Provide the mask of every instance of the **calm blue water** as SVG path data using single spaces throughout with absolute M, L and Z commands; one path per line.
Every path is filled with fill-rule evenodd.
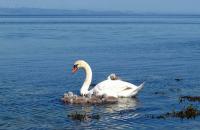
M 153 17 L 147 16 L 139 17 L 77 17 L 48 17 L 44 18 L 40 17 L 0 17 L 0 128 L 13 130 L 26 129 L 131 129 L 200 129 L 200 117 L 188 120 L 182 120 L 177 118 L 159 119 L 151 119 L 144 116 L 150 114 L 160 114 L 174 110 L 179 110 L 191 103 L 179 103 L 179 96 L 184 95 L 199 95 L 200 89 L 200 17 L 196 16 L 184 17 L 171 17 L 167 16 L 163 17 Z M 74 75 L 70 74 L 73 62 L 78 59 L 83 59 L 89 62 L 93 71 L 93 83 L 97 83 L 103 80 L 111 73 L 116 73 L 123 79 L 138 85 L 146 80 L 145 88 L 139 94 L 136 99 L 121 99 L 119 103 L 114 105 L 87 106 L 73 105 L 66 105 L 61 102 L 60 99 L 66 91 L 72 91 L 78 93 L 81 85 L 84 79 L 84 72 L 80 71 Z M 75 111 L 99 114 L 101 119 L 80 122 L 70 119 L 67 115 Z M 173 79 L 179 78 L 184 79 L 178 82 Z M 199 107 L 200 103 L 194 103 Z M 154 94 L 160 92 L 165 94 Z

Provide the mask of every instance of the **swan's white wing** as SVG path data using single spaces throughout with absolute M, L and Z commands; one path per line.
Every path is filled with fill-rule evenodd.
M 130 83 L 124 81 L 118 80 L 105 80 L 103 81 L 98 84 L 91 90 L 93 94 L 101 95 L 105 94 L 109 96 L 120 97 L 118 96 L 129 97 L 133 95 L 133 94 L 137 93 L 136 90 L 138 90 L 138 87 Z

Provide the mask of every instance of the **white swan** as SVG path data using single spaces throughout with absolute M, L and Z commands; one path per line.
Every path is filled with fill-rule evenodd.
M 107 80 L 105 80 L 97 84 L 93 89 L 89 90 L 88 90 L 90 86 L 92 79 L 92 71 L 88 63 L 83 60 L 77 60 L 74 64 L 72 71 L 74 74 L 78 69 L 82 68 L 85 70 L 86 76 L 85 80 L 80 90 L 81 95 L 92 95 L 90 94 L 99 95 L 97 96 L 103 95 L 117 97 L 130 97 L 135 96 L 144 85 L 144 83 L 138 86 L 136 86 L 130 83 L 123 81 L 119 79 L 113 79 L 113 76 L 116 76 L 112 74 L 113 75 L 108 76 Z

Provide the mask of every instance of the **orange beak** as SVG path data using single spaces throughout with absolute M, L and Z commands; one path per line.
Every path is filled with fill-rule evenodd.
M 75 73 L 78 69 L 78 67 L 77 66 L 73 66 L 72 71 L 72 73 Z

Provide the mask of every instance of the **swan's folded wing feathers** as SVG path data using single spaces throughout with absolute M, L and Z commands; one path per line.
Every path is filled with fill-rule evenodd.
M 132 89 L 132 88 L 127 86 L 124 90 L 121 91 L 124 91 Z
M 136 88 L 133 86 L 130 85 L 132 84 L 125 82 L 124 82 L 120 80 L 106 80 L 101 82 L 95 86 L 95 90 L 98 91 L 114 92 L 116 93 L 120 92 L 124 90 L 133 89 L 133 87 Z
M 127 82 L 119 80 L 105 80 L 101 82 L 95 86 L 93 90 L 94 94 L 100 95 L 107 94 L 105 95 L 116 96 L 123 96 L 125 97 L 130 96 L 135 93 L 137 93 L 137 90 L 138 92 L 140 88 L 143 88 L 139 86 L 139 87 Z

